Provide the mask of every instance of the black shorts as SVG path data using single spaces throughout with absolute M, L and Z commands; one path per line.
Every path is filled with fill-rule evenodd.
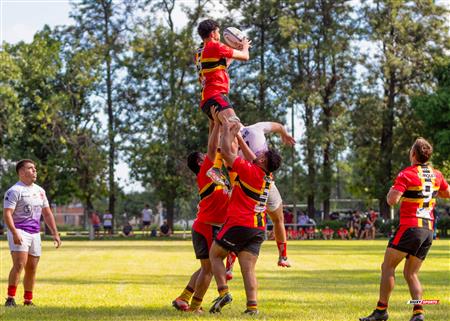
M 150 221 L 143 221 L 143 226 L 150 226 Z
M 256 228 L 252 228 L 240 226 L 232 226 L 230 227 L 224 226 L 220 231 L 216 239 L 216 241 L 220 246 L 229 251 L 235 252 L 236 254 L 242 251 L 246 251 L 256 255 L 257 256 L 259 255 L 260 249 L 265 237 L 264 231 Z
M 211 247 L 212 243 L 216 237 L 220 228 L 220 227 L 200 222 L 195 221 L 192 229 L 192 240 L 195 254 L 197 259 L 209 259 L 209 251 Z
M 433 236 L 433 230 L 425 228 L 417 227 L 399 226 L 395 233 L 389 242 L 388 247 L 396 249 L 400 251 L 404 252 L 423 260 L 425 259 L 430 248 L 432 244 Z
M 233 107 L 227 95 L 223 94 L 219 94 L 210 98 L 204 102 L 201 106 L 202 111 L 212 120 L 213 120 L 211 109 L 212 108 L 214 107 L 216 111 L 220 112 L 227 109 L 233 108 Z

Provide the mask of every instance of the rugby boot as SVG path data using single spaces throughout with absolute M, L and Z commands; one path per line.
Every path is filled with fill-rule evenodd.
M 420 313 L 420 314 L 413 315 L 411 319 L 409 320 L 412 321 L 424 321 L 425 319 L 425 318 L 424 314 Z
M 227 178 L 226 177 L 219 168 L 215 167 L 211 167 L 207 172 L 207 176 L 215 183 L 218 185 L 220 185 L 226 187 L 227 185 L 230 186 L 230 184 Z
M 32 301 L 28 300 L 27 300 L 23 302 L 24 306 L 35 306 L 35 305 Z
M 14 298 L 13 297 L 9 297 L 6 299 L 5 306 L 6 307 L 15 307 L 17 306 Z
M 176 309 L 180 311 L 188 311 L 190 307 L 188 303 L 188 302 L 185 301 L 179 298 L 177 298 L 173 301 L 172 302 L 172 306 Z
M 369 316 L 365 317 L 359 318 L 360 321 L 384 321 L 388 320 L 388 315 L 387 310 L 382 311 L 376 310 L 374 310 Z
M 291 265 L 287 257 L 284 257 L 280 256 L 278 262 L 278 266 L 283 267 L 287 267 L 287 268 L 291 267 Z
M 225 295 L 217 297 L 213 302 L 213 304 L 209 311 L 211 313 L 220 313 L 222 308 L 226 305 L 231 303 L 233 299 L 232 298 L 231 294 L 229 292 L 225 294 Z
M 255 309 L 257 310 L 254 310 L 246 309 L 243 313 L 247 315 L 251 315 L 251 316 L 259 314 L 259 310 Z

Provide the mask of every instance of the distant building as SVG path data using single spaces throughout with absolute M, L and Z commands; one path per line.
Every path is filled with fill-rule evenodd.
M 56 206 L 54 203 L 52 206 L 52 210 L 55 216 L 55 220 L 57 225 L 84 226 L 84 207 L 79 203 L 77 204 L 71 204 L 64 206 Z

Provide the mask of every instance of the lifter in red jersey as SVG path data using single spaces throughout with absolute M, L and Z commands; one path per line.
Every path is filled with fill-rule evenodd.
M 382 268 L 379 297 L 376 308 L 371 315 L 358 319 L 362 321 L 369 321 L 388 320 L 387 308 L 389 299 L 395 284 L 395 270 L 398 264 L 406 257 L 403 273 L 413 300 L 422 300 L 422 287 L 418 277 L 418 273 L 432 243 L 434 218 L 433 212 L 436 202 L 436 196 L 443 198 L 450 198 L 450 188 L 440 171 L 431 167 L 428 162 L 432 154 L 432 145 L 423 138 L 418 138 L 411 148 L 409 157 L 412 165 L 406 168 L 399 173 L 387 196 L 387 202 L 391 207 L 400 201 L 400 223 L 396 232 L 390 241 L 386 250 Z M 413 309 L 413 315 L 409 321 L 424 321 L 424 313 L 422 305 L 416 304 Z
M 208 19 L 201 22 L 198 27 L 198 32 L 203 42 L 201 46 L 197 50 L 195 57 L 196 65 L 202 89 L 202 93 L 200 105 L 201 110 L 206 114 L 211 121 L 217 121 L 221 123 L 232 122 L 240 122 L 228 97 L 230 80 L 227 70 L 233 59 L 244 61 L 249 60 L 249 49 L 250 43 L 248 39 L 244 37 L 242 50 L 234 49 L 220 42 L 220 32 L 219 25 L 215 20 Z M 214 165 L 208 172 L 208 176 L 212 178 L 217 184 L 226 185 L 227 180 L 221 171 L 222 163 L 220 152 L 218 152 L 214 161 Z M 216 117 L 214 111 L 218 112 Z
M 232 298 L 227 286 L 225 266 L 223 260 L 230 251 L 237 253 L 245 287 L 247 302 L 247 308 L 244 312 L 251 315 L 258 313 L 257 306 L 257 284 L 255 272 L 255 268 L 261 245 L 264 240 L 266 220 L 266 205 L 270 187 L 272 182 L 271 173 L 279 168 L 281 164 L 281 156 L 275 151 L 270 149 L 257 154 L 252 162 L 246 160 L 238 156 L 232 149 L 232 143 L 241 127 L 239 123 L 227 123 L 222 125 L 221 142 L 224 160 L 228 164 L 232 164 L 232 171 L 237 173 L 228 207 L 226 220 L 210 250 L 210 258 L 212 269 L 218 288 L 219 294 L 210 310 L 211 313 L 221 312 L 222 307 L 231 302 Z
M 196 258 L 200 260 L 200 269 L 193 273 L 188 284 L 179 297 L 174 300 L 172 304 L 177 310 L 199 312 L 203 298 L 209 286 L 212 276 L 211 266 L 209 258 L 209 251 L 214 238 L 224 222 L 229 199 L 227 190 L 223 186 L 215 184 L 206 174 L 207 170 L 212 167 L 219 139 L 219 124 L 215 123 L 209 136 L 207 154 L 206 156 L 199 152 L 193 152 L 188 157 L 188 167 L 196 174 L 199 198 L 197 217 L 192 227 L 192 240 Z

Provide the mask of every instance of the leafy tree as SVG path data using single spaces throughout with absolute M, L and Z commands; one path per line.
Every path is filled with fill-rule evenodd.
M 430 69 L 436 58 L 444 56 L 444 50 L 449 46 L 448 31 L 446 24 L 447 10 L 431 1 L 408 1 L 378 0 L 363 4 L 364 19 L 367 23 L 367 39 L 373 42 L 377 46 L 373 59 L 366 59 L 366 66 L 370 75 L 367 79 L 366 87 L 370 87 L 374 98 L 380 102 L 376 104 L 381 107 L 381 130 L 379 134 L 379 143 L 371 146 L 378 159 L 378 169 L 373 180 L 376 184 L 376 196 L 379 200 L 381 213 L 386 217 L 389 210 L 385 197 L 393 177 L 394 169 L 399 167 L 395 159 L 394 150 L 405 151 L 410 145 L 416 133 L 407 124 L 415 118 L 409 104 L 411 96 L 427 87 L 432 82 Z
M 450 121 L 450 60 L 448 57 L 444 60 L 436 64 L 434 68 L 434 76 L 437 82 L 437 86 L 434 92 L 429 94 L 414 97 L 412 101 L 412 105 L 417 115 L 424 123 L 422 136 L 431 139 L 434 148 L 433 159 L 433 163 L 444 170 L 447 177 L 450 175 L 450 162 L 449 158 L 450 152 L 450 129 L 449 125 Z
M 115 214 L 116 191 L 115 174 L 115 165 L 117 161 L 120 144 L 118 138 L 122 119 L 128 107 L 125 99 L 127 88 L 121 80 L 121 62 L 126 52 L 126 33 L 129 29 L 130 18 L 137 3 L 130 1 L 115 2 L 111 0 L 104 0 L 92 1 L 85 0 L 75 3 L 71 16 L 76 22 L 74 32 L 77 38 L 81 40 L 80 45 L 92 50 L 103 63 L 98 66 L 101 76 L 97 84 L 97 94 L 105 100 L 104 109 L 107 119 L 108 165 L 109 213 Z
M 196 190 L 185 161 L 187 154 L 194 150 L 205 150 L 207 142 L 207 119 L 198 108 L 199 100 L 199 92 L 196 86 L 197 78 L 193 62 L 195 46 L 193 39 L 193 29 L 202 13 L 203 2 L 199 2 L 196 6 L 188 11 L 189 23 L 181 29 L 176 29 L 174 23 L 174 9 L 177 1 L 157 1 L 151 5 L 150 10 L 162 10 L 164 20 L 157 23 L 151 14 L 139 27 L 132 45 L 133 56 L 127 60 L 130 77 L 126 80 L 133 88 L 136 101 L 141 111 L 136 114 L 133 130 L 130 134 L 129 159 L 133 176 L 148 187 L 153 187 L 156 195 L 161 199 L 167 210 L 168 224 L 172 226 L 178 198 L 194 196 Z
M 336 158 L 336 154 L 344 148 L 344 139 L 342 128 L 344 123 L 340 120 L 350 102 L 353 77 L 354 53 L 351 47 L 351 42 L 355 33 L 354 21 L 351 8 L 347 1 L 304 1 L 300 3 L 293 1 L 288 1 L 283 8 L 283 14 L 280 19 L 280 25 L 286 45 L 281 49 L 285 59 L 283 73 L 287 75 L 289 96 L 294 106 L 300 106 L 306 130 L 304 142 L 305 146 L 305 158 L 307 166 L 307 178 L 308 186 L 307 190 L 308 213 L 312 216 L 315 211 L 314 205 L 317 192 L 320 185 L 324 211 L 327 216 L 330 209 L 330 200 L 333 183 L 332 160 Z M 321 178 L 317 185 L 317 177 Z M 321 166 L 318 165 L 321 156 Z

